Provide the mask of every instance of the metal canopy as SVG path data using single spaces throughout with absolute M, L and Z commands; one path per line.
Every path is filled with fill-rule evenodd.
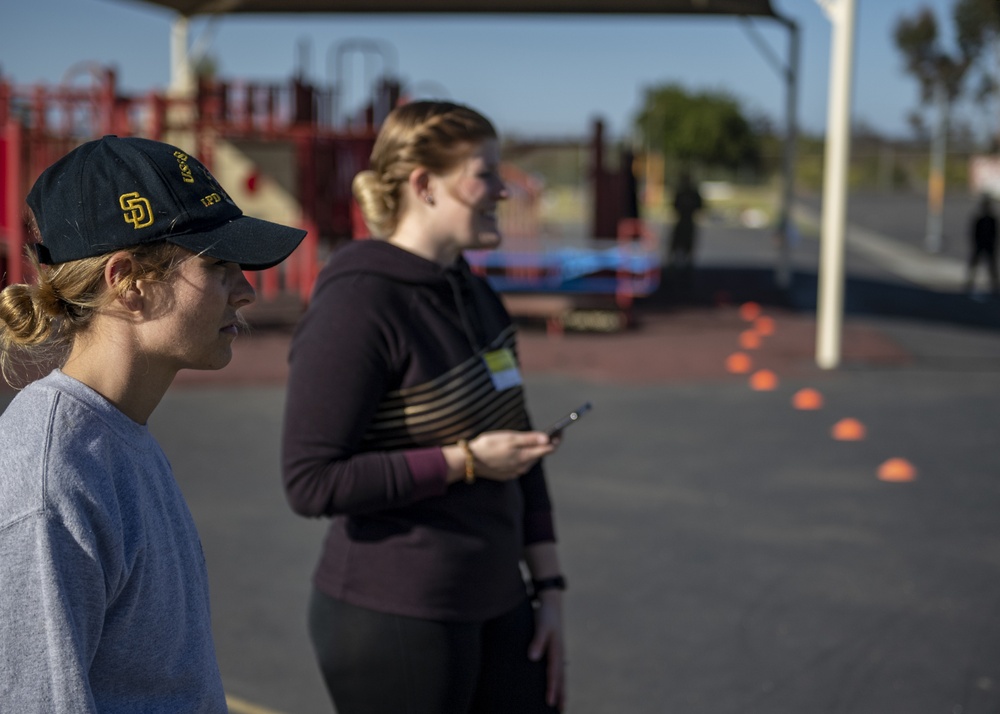
M 785 144 L 785 181 L 779 225 L 780 247 L 776 275 L 777 283 L 784 288 L 790 287 L 789 235 L 793 197 L 794 158 L 797 133 L 796 111 L 799 55 L 799 33 L 796 21 L 775 11 L 770 0 L 137 0 L 172 10 L 178 14 L 172 33 L 172 83 L 183 84 L 180 80 L 190 76 L 187 54 L 187 25 L 190 18 L 201 15 L 251 14 L 430 14 L 613 15 L 680 15 L 753 16 L 773 19 L 788 28 L 790 39 L 789 62 L 779 69 L 787 84 L 787 134 Z M 815 0 L 831 12 L 848 6 L 852 17 L 855 0 Z M 820 359 L 818 348 L 817 360 L 824 369 L 836 366 L 839 354 L 830 359 Z M 832 330 L 839 333 L 839 324 Z
M 143 0 L 149 3 L 170 9 L 186 17 L 209 14 L 233 14 L 348 13 L 371 14 L 389 13 L 402 14 L 436 13 L 475 14 L 716 14 L 776 17 L 769 0 Z

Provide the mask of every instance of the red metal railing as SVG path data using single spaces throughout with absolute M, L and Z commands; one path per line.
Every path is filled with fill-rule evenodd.
M 1 284 L 24 281 L 24 247 L 29 238 L 25 198 L 31 185 L 44 168 L 82 142 L 108 134 L 164 139 L 172 132 L 184 132 L 194 142 L 192 153 L 212 169 L 218 140 L 254 140 L 264 142 L 283 142 L 294 148 L 294 186 L 289 188 L 300 206 L 299 223 L 309 234 L 295 254 L 285 263 L 252 278 L 264 300 L 289 292 L 307 300 L 318 271 L 319 243 L 352 237 L 352 201 L 349 180 L 365 165 L 375 136 L 371 123 L 346 131 L 337 131 L 331 124 L 330 94 L 294 79 L 288 86 L 246 83 L 201 83 L 194 99 L 177 99 L 153 92 L 140 97 L 127 96 L 118 91 L 114 70 L 85 66 L 91 82 L 83 87 L 70 85 L 17 87 L 0 78 L 0 229 L 0 260 L 4 261 Z

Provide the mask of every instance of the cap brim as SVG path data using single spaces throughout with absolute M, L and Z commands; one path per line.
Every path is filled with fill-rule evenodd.
M 237 263 L 245 270 L 263 270 L 277 265 L 290 255 L 306 235 L 307 231 L 244 215 L 227 222 L 211 230 L 194 233 L 166 236 L 166 240 L 198 253 L 229 262 Z

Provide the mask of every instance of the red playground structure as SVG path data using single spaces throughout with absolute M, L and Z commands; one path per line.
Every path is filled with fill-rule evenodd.
M 347 120 L 335 118 L 336 94 L 334 87 L 318 87 L 297 76 L 283 85 L 237 81 L 203 81 L 191 98 L 156 91 L 132 97 L 119 90 L 114 70 L 86 63 L 73 67 L 62 85 L 18 87 L 0 76 L 0 286 L 25 280 L 24 246 L 32 240 L 27 222 L 26 192 L 44 168 L 79 144 L 104 135 L 142 136 L 172 143 L 190 151 L 210 168 L 246 213 L 305 228 L 309 234 L 294 254 L 278 267 L 249 275 L 263 302 L 291 296 L 305 306 L 321 264 L 339 242 L 368 236 L 349 187 L 355 174 L 366 167 L 380 120 L 403 99 L 400 83 L 385 77 L 376 82 L 369 103 Z M 542 186 L 538 180 L 506 162 L 501 169 L 511 195 L 501 208 L 500 219 L 506 242 L 502 250 L 468 255 L 471 265 L 509 299 L 512 312 L 545 317 L 552 331 L 561 331 L 567 312 L 591 306 L 600 297 L 626 321 L 634 298 L 650 294 L 660 282 L 658 242 L 636 215 L 632 171 L 605 169 L 602 127 L 597 123 L 590 149 L 593 199 L 589 241 L 556 247 L 541 242 Z M 525 296 L 541 297 L 530 306 Z
M 282 265 L 253 276 L 265 301 L 287 292 L 308 299 L 317 270 L 322 240 L 350 239 L 355 219 L 349 185 L 354 174 L 366 166 L 374 137 L 373 117 L 358 127 L 336 131 L 326 118 L 323 93 L 302 81 L 293 80 L 286 86 L 243 83 L 202 83 L 194 98 L 177 98 L 154 92 L 136 98 L 119 92 L 114 70 L 83 64 L 76 71 L 86 82 L 19 88 L 0 78 L 0 223 L 4 283 L 19 282 L 24 278 L 23 249 L 29 238 L 24 199 L 33 181 L 47 165 L 84 141 L 105 135 L 140 136 L 166 141 L 188 149 L 208 166 L 246 212 L 305 227 L 309 234 L 297 251 Z

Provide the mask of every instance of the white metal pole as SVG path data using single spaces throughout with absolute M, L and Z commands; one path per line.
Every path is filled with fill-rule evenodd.
M 840 364 L 844 298 L 844 255 L 846 216 L 847 173 L 850 145 L 851 89 L 852 84 L 855 14 L 855 0 L 817 0 L 825 10 L 832 25 L 832 31 L 825 168 L 824 176 L 818 297 L 816 362 L 821 369 L 834 369 Z
M 171 26 L 170 45 L 170 67 L 171 71 L 170 84 L 170 91 L 173 96 L 186 97 L 193 95 L 193 71 L 188 47 L 189 29 L 189 20 L 186 16 L 178 15 Z
M 928 184 L 928 205 L 925 244 L 925 250 L 929 253 L 938 253 L 942 250 L 943 234 L 943 210 L 945 187 L 945 171 L 949 125 L 949 106 L 946 91 L 943 86 L 937 86 L 935 104 L 937 116 L 931 148 L 930 165 Z

